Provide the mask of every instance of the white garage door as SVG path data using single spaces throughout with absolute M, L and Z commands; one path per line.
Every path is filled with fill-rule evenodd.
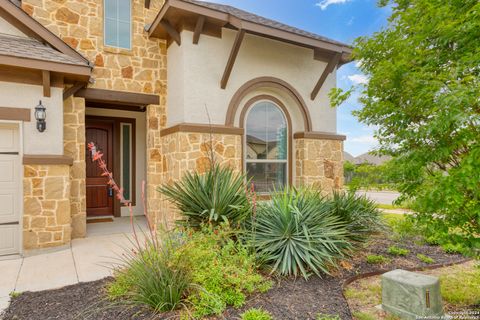
M 0 124 L 0 255 L 14 254 L 19 253 L 20 245 L 20 230 L 19 221 L 20 217 L 21 185 L 20 169 L 21 163 L 20 154 L 19 129 L 17 124 Z

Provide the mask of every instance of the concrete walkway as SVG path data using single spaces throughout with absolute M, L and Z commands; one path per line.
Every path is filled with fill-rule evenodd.
M 45 252 L 30 256 L 9 260 L 0 260 L 0 312 L 8 306 L 11 292 L 37 291 L 57 288 L 77 283 L 97 280 L 112 275 L 113 268 L 118 265 L 120 256 L 129 248 L 133 247 L 132 240 L 132 231 L 129 218 L 118 218 L 113 222 L 96 223 L 87 225 L 87 237 L 82 239 L 74 239 L 69 246 L 55 251 Z M 145 231 L 147 230 L 145 220 L 142 216 L 137 219 L 137 224 Z

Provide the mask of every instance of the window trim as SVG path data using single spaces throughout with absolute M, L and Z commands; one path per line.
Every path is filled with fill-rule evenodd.
M 103 0 L 103 43 L 104 47 L 113 48 L 121 50 L 125 50 L 130 51 L 133 49 L 132 43 L 133 37 L 133 5 L 132 1 L 129 0 L 130 7 L 129 24 L 129 46 L 128 48 L 119 46 L 111 45 L 106 43 L 106 20 L 107 22 L 106 13 L 106 1 L 108 0 Z M 121 20 L 117 18 L 116 20 L 117 24 L 117 44 L 119 44 L 118 37 L 118 22 Z M 117 2 L 122 0 L 116 0 Z
M 259 159 L 252 162 L 262 163 L 286 163 L 287 167 L 287 172 L 286 187 L 292 186 L 292 168 L 294 167 L 292 154 L 293 146 L 292 124 L 290 115 L 287 108 L 285 106 L 279 99 L 271 95 L 265 94 L 261 94 L 252 98 L 246 102 L 241 112 L 239 122 L 241 128 L 245 130 L 242 136 L 242 170 L 246 175 L 246 168 L 247 162 L 251 162 L 253 161 L 247 161 L 246 154 L 247 143 L 246 138 L 247 133 L 246 126 L 246 120 L 247 120 L 249 111 L 258 103 L 263 101 L 267 101 L 274 104 L 283 114 L 287 123 L 287 160 L 279 160 Z M 268 193 L 259 193 L 262 194 L 270 194 Z
M 123 130 L 124 126 L 128 127 L 130 131 L 129 140 L 129 161 L 130 167 L 129 174 L 129 185 L 130 197 L 128 198 L 125 197 L 125 200 L 132 202 L 132 199 L 134 199 L 134 193 L 135 189 L 133 185 L 135 182 L 133 180 L 135 168 L 133 166 L 134 163 L 133 158 L 137 155 L 134 154 L 133 129 L 134 127 L 132 122 L 128 122 L 120 121 L 119 125 L 120 143 L 120 180 L 121 184 L 125 189 L 124 182 L 124 157 L 123 159 L 124 153 L 124 139 L 125 139 Z

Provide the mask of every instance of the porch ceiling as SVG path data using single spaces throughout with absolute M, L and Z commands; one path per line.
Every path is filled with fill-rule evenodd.
M 82 88 L 73 94 L 77 97 L 81 97 L 85 98 L 87 108 L 88 107 L 113 109 L 142 112 L 146 110 L 146 106 L 151 104 L 156 105 L 160 104 L 160 99 L 158 95 L 117 91 L 88 88 Z

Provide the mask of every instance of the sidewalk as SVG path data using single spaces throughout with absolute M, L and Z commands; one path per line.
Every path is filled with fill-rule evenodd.
M 74 239 L 69 247 L 56 251 L 10 260 L 0 260 L 0 312 L 8 306 L 11 292 L 37 291 L 57 288 L 77 283 L 97 280 L 112 275 L 112 268 L 118 265 L 119 258 L 127 248 L 132 247 L 131 239 L 131 228 L 128 218 L 120 218 L 111 223 L 100 223 L 88 225 L 87 237 L 82 239 Z M 144 231 L 146 229 L 144 221 L 140 219 L 139 223 Z

